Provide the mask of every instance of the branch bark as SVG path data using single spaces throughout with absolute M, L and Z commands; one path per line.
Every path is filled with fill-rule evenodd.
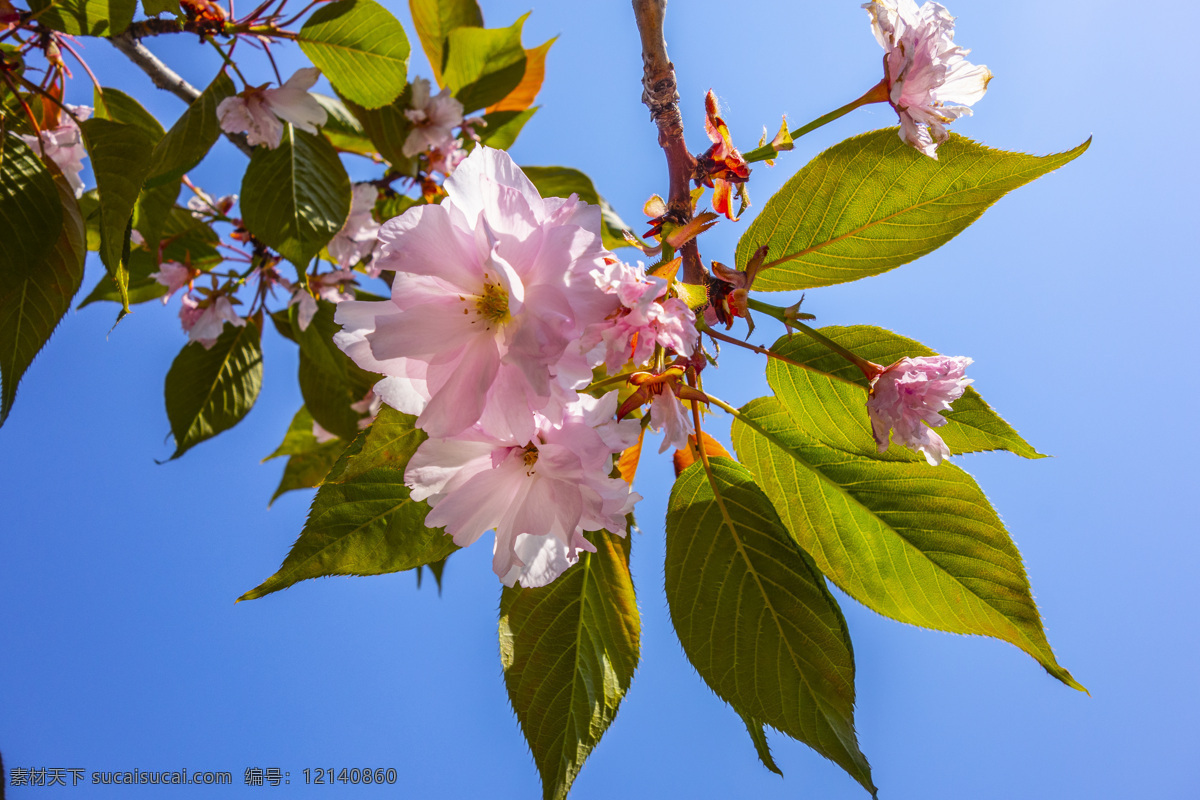
M 658 129 L 658 141 L 666 156 L 669 180 L 668 215 L 673 222 L 683 225 L 692 219 L 691 182 L 697 162 L 688 150 L 683 137 L 683 121 L 678 106 L 679 98 L 674 68 L 667 55 L 663 29 L 667 0 L 631 0 L 641 39 L 644 71 L 642 99 Z M 707 272 L 702 262 L 694 239 L 684 245 L 680 251 L 683 261 L 683 279 L 685 283 L 703 285 L 706 281 Z
M 200 96 L 201 92 L 162 62 L 130 33 L 127 32 L 109 39 L 113 46 L 125 55 L 136 65 L 146 73 L 157 87 L 170 92 L 185 102 L 190 103 Z M 244 134 L 235 134 L 225 133 L 226 138 L 248 156 L 252 156 L 253 148 L 248 142 Z

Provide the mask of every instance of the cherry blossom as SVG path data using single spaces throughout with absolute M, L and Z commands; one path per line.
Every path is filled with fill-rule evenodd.
M 610 374 L 614 374 L 629 361 L 639 365 L 644 364 L 651 358 L 656 344 L 681 355 L 690 356 L 698 340 L 694 314 L 685 302 L 677 298 L 664 298 L 669 287 L 665 279 L 647 275 L 641 265 L 634 266 L 612 259 L 610 263 L 592 273 L 599 287 L 606 293 L 617 297 L 621 306 L 610 318 L 589 327 L 582 339 L 581 345 L 586 351 L 603 344 L 603 352 L 593 363 L 603 363 Z
M 210 349 L 220 336 L 226 323 L 236 326 L 245 326 L 246 320 L 238 316 L 234 310 L 231 299 L 222 293 L 200 300 L 186 293 L 182 298 L 180 317 L 182 327 L 188 334 L 189 341 L 198 342 L 206 349 Z
M 175 292 L 189 283 L 198 273 L 185 265 L 174 261 L 164 261 L 159 266 L 159 270 L 149 275 L 157 282 L 168 289 L 167 294 L 162 297 L 162 303 L 166 305 Z
M 874 36 L 886 52 L 884 61 L 889 101 L 900 116 L 900 138 L 926 155 L 936 159 L 936 147 L 950 136 L 944 125 L 973 112 L 969 107 L 983 97 L 992 75 L 986 66 L 972 64 L 964 59 L 969 52 L 954 43 L 954 19 L 942 5 L 929 1 L 919 8 L 913 0 L 874 0 L 862 6 L 870 13 Z
M 310 67 L 299 70 L 280 87 L 269 89 L 262 86 L 249 88 L 240 94 L 223 99 L 216 109 L 222 130 L 228 133 L 246 133 L 249 145 L 263 144 L 272 149 L 277 148 L 281 142 L 284 122 L 291 122 L 297 129 L 314 134 L 327 120 L 327 112 L 309 92 L 320 75 L 319 69 Z
M 433 437 L 450 437 L 480 423 L 488 433 L 529 442 L 534 432 L 534 410 L 554 420 L 564 404 L 574 400 L 574 388 L 592 378 L 585 360 L 566 351 L 589 324 L 600 321 L 617 308 L 617 299 L 600 291 L 589 271 L 604 264 L 599 209 L 575 199 L 543 198 L 506 153 L 479 145 L 444 184 L 448 197 L 441 204 L 416 206 L 381 226 L 377 264 L 396 273 L 389 301 L 340 303 L 336 319 L 344 328 L 334 341 L 363 368 L 386 376 L 374 388 L 386 403 L 406 413 L 419 415 L 417 425 Z
M 298 316 L 297 321 L 301 331 L 306 331 L 318 309 L 317 299 L 323 299 L 335 304 L 354 299 L 355 295 L 350 287 L 354 284 L 355 273 L 347 268 L 308 277 L 309 290 L 300 284 L 291 287 L 292 293 L 288 305 L 298 305 Z M 315 298 L 311 292 L 315 292 Z
M 889 445 L 889 434 L 898 443 L 924 454 L 929 464 L 936 465 L 951 454 L 948 446 L 932 428 L 944 425 L 949 421 L 939 412 L 951 409 L 951 403 L 960 397 L 972 380 L 965 377 L 965 369 L 973 360 L 965 357 L 931 356 L 932 357 L 903 358 L 884 369 L 872 382 L 867 408 L 879 453 L 885 452 Z
M 449 87 L 444 88 L 436 95 L 430 96 L 431 86 L 427 79 L 419 78 L 412 82 L 412 108 L 404 112 L 414 125 L 402 148 L 403 155 L 410 158 L 428 150 L 438 150 L 454 140 L 452 129 L 463 125 L 463 105 L 451 96 Z
M 507 586 L 542 587 L 578 560 L 580 550 L 596 551 L 583 532 L 603 529 L 624 536 L 627 516 L 639 498 L 622 479 L 610 477 L 613 457 L 638 441 L 638 422 L 613 420 L 619 395 L 613 391 L 598 400 L 585 395 L 564 407 L 561 424 L 536 414 L 535 434 L 528 441 L 490 435 L 478 427 L 451 438 L 431 438 L 422 443 L 409 462 L 404 477 L 414 500 L 426 500 L 431 508 L 425 523 L 430 527 L 443 527 L 459 546 L 468 547 L 490 528 L 495 531 L 493 570 Z
M 87 120 L 94 109 L 84 106 L 65 105 L 70 114 L 61 114 L 59 126 L 41 130 L 39 135 L 17 135 L 20 139 L 39 155 L 52 161 L 62 173 L 74 191 L 76 198 L 82 196 L 85 185 L 80 175 L 83 169 L 82 159 L 88 156 L 77 121 Z
M 361 183 L 353 185 L 351 208 L 345 224 L 327 245 L 327 249 L 332 259 L 343 269 L 352 266 L 363 260 L 373 249 L 380 226 L 374 219 L 372 212 L 379 193 L 375 186 L 369 183 Z

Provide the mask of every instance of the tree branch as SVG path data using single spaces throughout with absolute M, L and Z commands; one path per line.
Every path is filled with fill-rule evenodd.
M 690 186 L 697 160 L 689 152 L 683 137 L 683 122 L 678 106 L 679 98 L 674 68 L 667 55 L 663 27 L 667 0 L 631 0 L 641 39 L 644 70 L 642 102 L 647 106 L 659 132 L 658 141 L 666 156 L 669 177 L 668 218 L 681 226 L 693 218 Z M 704 285 L 707 273 L 702 262 L 694 238 L 681 248 L 683 263 L 683 279 L 684 283 Z
M 168 67 L 135 38 L 129 31 L 109 39 L 112 44 L 148 75 L 157 87 L 170 92 L 185 102 L 190 104 L 200 96 L 201 92 Z M 248 142 L 244 134 L 235 134 L 225 133 L 226 138 L 248 156 L 252 156 L 253 148 Z

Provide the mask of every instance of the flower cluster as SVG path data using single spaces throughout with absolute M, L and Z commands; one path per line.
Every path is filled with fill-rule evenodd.
M 412 82 L 412 108 L 404 112 L 413 125 L 401 150 L 405 157 L 412 158 L 423 153 L 428 157 L 428 169 L 449 176 L 466 156 L 462 140 L 454 136 L 453 129 L 464 127 L 463 106 L 459 101 L 451 96 L 449 87 L 445 87 L 436 95 L 431 95 L 431 84 L 427 79 L 419 78 Z
M 222 131 L 229 133 L 246 133 L 248 144 L 255 145 L 262 144 L 271 149 L 277 148 L 281 141 L 285 122 L 290 123 L 300 130 L 315 134 L 327 121 L 327 112 L 309 92 L 320 76 L 319 69 L 310 67 L 298 70 L 279 88 L 269 89 L 264 86 L 252 87 L 237 95 L 223 99 L 216 109 Z
M 960 117 L 972 114 L 970 106 L 983 97 L 992 75 L 986 66 L 972 64 L 964 59 L 968 51 L 954 44 L 954 19 L 942 5 L 929 1 L 919 8 L 913 0 L 873 0 L 863 6 L 869 12 L 875 37 L 885 51 L 884 61 L 889 101 L 900 116 L 900 138 L 930 157 L 936 158 L 936 146 L 949 138 L 945 125 Z
M 56 127 L 43 128 L 37 136 L 19 134 L 18 137 L 37 154 L 53 162 L 62 173 L 74 191 L 76 197 L 83 196 L 84 184 L 80 174 L 84 168 L 82 160 L 87 154 L 78 123 L 89 118 L 92 113 L 91 107 L 66 105 L 65 109 L 69 112 L 59 115 L 59 123 Z
M 335 319 L 344 327 L 334 341 L 363 368 L 385 375 L 374 390 L 389 406 L 416 416 L 416 425 L 430 436 L 411 459 L 405 477 L 413 497 L 429 503 L 428 526 L 445 528 L 459 546 L 469 545 L 488 529 L 496 531 L 494 569 L 506 585 L 541 586 L 577 561 L 580 550 L 595 550 L 584 532 L 603 529 L 624 535 L 625 517 L 638 497 L 623 480 L 612 478 L 613 458 L 637 441 L 637 421 L 616 421 L 617 392 L 598 398 L 581 393 L 602 363 L 614 371 L 629 362 L 645 363 L 656 350 L 690 356 L 698 340 L 692 313 L 684 303 L 666 297 L 667 283 L 619 262 L 601 246 L 599 208 L 572 198 L 543 198 L 506 153 L 478 145 L 443 184 L 448 197 L 440 204 L 417 206 L 380 227 L 376 264 L 395 273 L 390 300 L 375 302 L 351 301 L 340 304 Z

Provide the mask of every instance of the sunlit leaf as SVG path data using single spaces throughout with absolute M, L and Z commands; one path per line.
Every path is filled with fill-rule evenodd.
M 288 457 L 279 485 L 270 500 L 269 505 L 286 492 L 298 489 L 313 488 L 319 486 L 350 442 L 339 437 L 328 441 L 319 441 L 314 433 L 313 419 L 303 405 L 293 418 L 282 444 L 271 454 L 262 460 L 264 461 L 280 457 Z
M 962 231 L 1006 193 L 1068 163 L 1086 150 L 1091 139 L 1072 150 L 1043 157 L 992 149 L 955 134 L 939 146 L 937 160 L 925 156 L 900 140 L 894 127 L 855 136 L 821 153 L 789 180 L 767 203 L 739 241 L 735 262 L 743 270 L 758 246 L 769 245 L 768 263 L 778 262 L 759 275 L 753 288 L 764 291 L 801 289 L 841 283 L 884 272 L 933 251 Z
M 379 376 L 363 370 L 332 342 L 333 335 L 342 329 L 334 320 L 335 306 L 321 299 L 318 303 L 318 310 L 305 330 L 300 331 L 297 313 L 292 313 L 293 333 L 300 347 L 299 370 L 299 385 L 307 410 L 322 427 L 347 441 L 354 439 L 359 432 L 358 423 L 362 416 L 350 406 L 362 400 L 378 380 Z
M 702 463 L 695 463 L 677 479 L 670 496 L 666 526 L 665 589 L 672 620 L 687 657 L 711 689 L 746 719 L 760 755 L 763 743 L 750 725 L 768 725 L 804 743 L 835 762 L 874 794 L 868 763 L 858 748 L 854 726 L 854 660 L 846 623 L 835 600 L 808 556 L 796 546 L 748 469 L 731 460 L 713 456 L 711 480 Z
M 446 45 L 448 50 L 442 77 L 443 83 L 462 104 L 467 114 L 502 100 L 520 84 L 525 73 L 526 54 L 521 42 L 521 33 L 527 14 L 509 27 L 493 29 L 478 27 L 458 27 L 449 32 Z
M 223 69 L 190 105 L 156 145 L 151 157 L 152 163 L 146 185 L 151 187 L 177 180 L 185 173 L 193 168 L 205 157 L 221 134 L 216 109 L 220 102 L 237 92 L 232 80 Z
M 416 162 L 403 154 L 403 146 L 413 126 L 404 112 L 411 106 L 411 86 L 406 88 L 394 102 L 376 109 L 364 108 L 343 97 L 345 105 L 360 123 L 365 134 L 374 145 L 374 149 L 400 173 L 406 175 L 416 175 Z
M 606 248 L 611 249 L 630 246 L 629 242 L 622 236 L 622 231 L 629 229 L 626 224 L 597 192 L 590 178 L 582 172 L 574 168 L 553 166 L 549 167 L 526 166 L 521 168 L 538 189 L 543 197 L 568 197 L 575 193 L 580 199 L 601 209 L 603 243 Z
M 339 0 L 324 4 L 313 13 L 303 25 L 297 38 L 300 48 L 327 77 L 341 95 L 367 108 L 376 108 L 392 102 L 405 89 L 410 45 L 400 22 L 383 6 L 373 0 Z
M 1051 674 L 1073 688 L 1083 689 L 1057 662 L 1047 642 L 1019 553 L 987 498 L 969 475 L 948 461 L 934 467 L 904 448 L 893 446 L 884 454 L 864 451 L 871 436 L 867 421 L 848 409 L 830 403 L 820 415 L 796 401 L 762 397 L 745 406 L 733 425 L 732 438 L 739 457 L 755 476 L 795 540 L 838 587 L 877 612 L 910 624 L 958 633 L 986 635 L 1011 642 L 1038 660 Z M 840 439 L 847 442 L 845 449 L 831 445 Z M 808 425 L 820 426 L 820 439 Z
M 110 120 L 138 127 L 156 143 L 164 136 L 164 129 L 157 119 L 135 99 L 121 91 L 110 87 L 105 87 L 102 91 L 98 88 L 93 89 L 94 112 L 96 118 Z
M 507 149 L 513 145 L 525 125 L 540 108 L 535 106 L 521 111 L 499 111 L 483 115 L 482 118 L 487 125 L 478 131 L 482 144 L 498 149 Z
M 531 106 L 535 100 L 543 84 L 545 72 L 545 62 L 548 51 L 557 39 L 551 39 L 536 48 L 526 50 L 526 67 L 521 82 L 508 95 L 498 102 L 491 105 L 486 109 L 490 114 L 499 111 L 522 111 Z
M 505 588 L 501 595 L 500 642 L 505 681 L 511 702 L 541 774 L 544 800 L 564 800 L 585 760 L 614 719 L 638 663 L 640 644 L 640 620 L 628 564 L 629 540 L 606 532 L 587 534 L 598 552 L 581 554 L 580 561 L 547 586 L 535 589 Z
M 368 137 L 362 125 L 341 99 L 317 93 L 310 92 L 311 96 L 324 108 L 327 114 L 327 121 L 320 131 L 337 150 L 364 154 L 373 154 L 378 152 L 378 148 Z
M 124 32 L 129 26 L 136 10 L 136 0 L 29 0 L 30 11 L 39 12 L 38 22 L 53 30 L 72 35 L 97 36 L 112 36 Z
M 442 69 L 445 53 L 445 41 L 450 32 L 456 28 L 465 26 L 474 27 L 484 27 L 482 13 L 476 0 L 408 0 L 415 28 L 432 69 L 436 83 L 443 86 Z

